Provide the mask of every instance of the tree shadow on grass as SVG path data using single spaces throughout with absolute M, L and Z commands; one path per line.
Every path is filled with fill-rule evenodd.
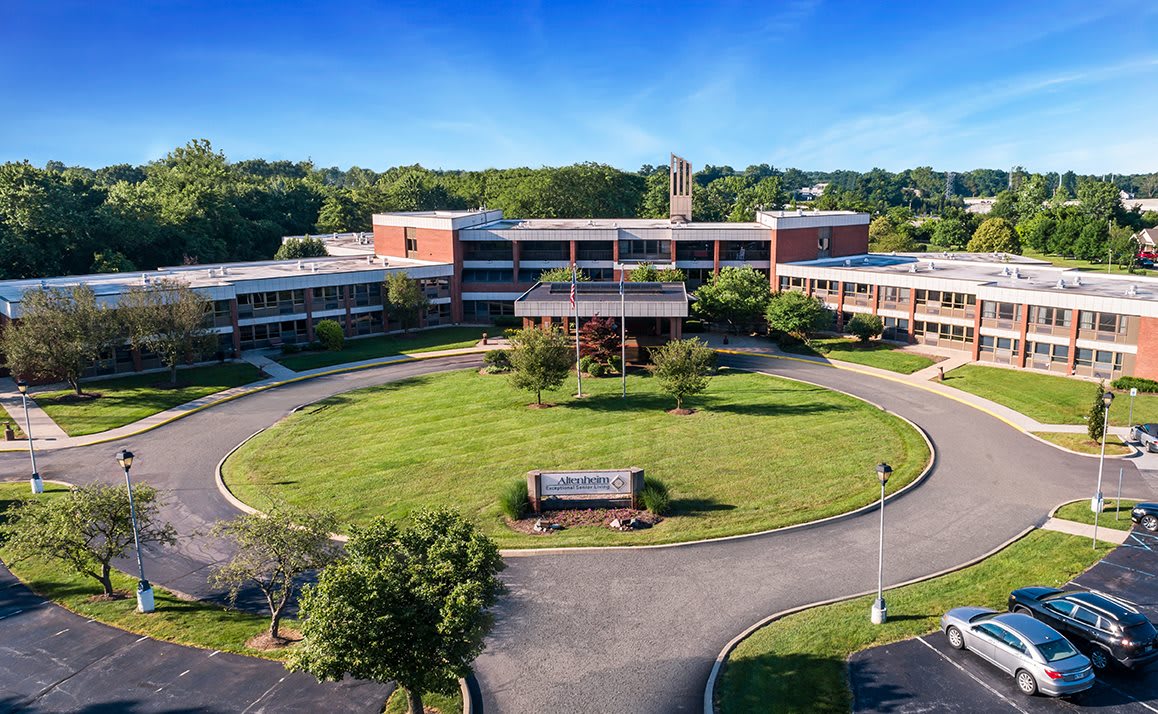
M 670 516 L 692 516 L 734 510 L 737 505 L 724 503 L 708 498 L 673 498 L 671 504 Z
M 851 698 L 847 685 L 845 663 L 842 657 L 800 653 L 780 654 L 768 652 L 753 656 L 727 660 L 716 691 L 719 711 L 728 714 L 742 712 L 768 711 L 770 702 L 776 702 L 781 711 L 836 712 L 848 712 Z

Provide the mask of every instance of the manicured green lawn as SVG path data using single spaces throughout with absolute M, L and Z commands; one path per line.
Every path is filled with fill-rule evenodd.
M 903 374 L 910 374 L 935 364 L 935 360 L 925 356 L 904 351 L 897 345 L 880 341 L 873 341 L 867 344 L 861 344 L 857 340 L 841 337 L 813 339 L 810 346 L 801 344 L 785 349 L 790 352 L 812 356 L 819 356 L 884 369 Z
M 1120 503 L 1110 498 L 1103 498 L 1103 509 L 1098 521 L 1098 526 L 1121 530 L 1131 530 L 1133 526 L 1130 515 L 1136 501 L 1123 499 Z M 1062 506 L 1055 515 L 1057 518 L 1092 525 L 1094 521 L 1094 514 L 1090 507 L 1090 500 L 1086 499 Z
M 238 362 L 179 370 L 179 387 L 168 387 L 168 373 L 141 374 L 82 383 L 85 394 L 100 394 L 99 398 L 75 399 L 72 390 L 37 392 L 34 397 L 37 404 L 71 437 L 96 433 L 126 425 L 157 413 L 223 390 L 261 380 L 262 374 L 249 363 Z
M 1086 271 L 1093 273 L 1097 272 L 1106 273 L 1107 269 L 1106 263 L 1093 263 L 1089 261 L 1072 259 L 1050 254 L 1043 254 L 1027 248 L 1022 255 L 1026 257 L 1047 261 L 1056 266 Z M 1141 268 L 1136 268 L 1133 274 L 1141 276 L 1155 276 L 1158 271 Z M 1111 266 L 1110 273 L 1115 274 L 1128 274 L 1129 271 L 1116 265 Z
M 463 710 L 463 704 L 461 690 L 452 695 L 429 694 L 423 695 L 423 707 L 430 709 L 434 709 L 443 714 L 460 714 Z M 389 698 L 384 709 L 384 714 L 406 714 L 409 710 L 405 691 L 399 687 Z
M 505 547 L 525 547 L 665 543 L 754 532 L 842 513 L 872 502 L 879 494 L 873 466 L 883 460 L 895 467 L 890 492 L 914 480 L 930 457 L 922 437 L 903 421 L 858 400 L 813 386 L 761 375 L 724 370 L 712 380 L 706 393 L 687 401 L 698 412 L 682 417 L 666 413 L 674 404 L 648 376 L 630 376 L 627 401 L 621 400 L 619 379 L 585 379 L 584 390 L 593 396 L 574 400 L 572 382 L 543 398 L 559 406 L 540 410 L 526 408 L 534 395 L 514 390 L 505 377 L 468 371 L 422 377 L 340 395 L 295 413 L 246 444 L 225 463 L 224 478 L 239 498 L 261 509 L 272 494 L 296 504 L 331 508 L 349 523 L 363 523 L 380 514 L 401 522 L 421 506 L 455 506 Z M 672 492 L 674 513 L 654 528 L 625 534 L 596 527 L 574 528 L 545 537 L 519 534 L 506 527 L 497 506 L 501 489 L 530 470 L 623 468 L 637 466 L 666 483 Z
M 1022 413 L 1044 424 L 1084 424 L 1097 389 L 1094 382 L 1053 375 L 969 364 L 958 368 L 946 374 L 945 384 L 986 398 Z M 1158 395 L 1141 393 L 1134 400 L 1133 423 L 1158 422 Z M 1128 392 L 1117 392 L 1110 413 L 1110 426 L 1127 426 L 1130 398 Z
M 110 601 L 92 601 L 91 597 L 101 593 L 97 580 L 76 574 L 57 561 L 26 560 L 10 565 L 5 557 L 4 562 L 16 576 L 35 592 L 80 615 L 125 630 L 169 642 L 274 659 L 283 659 L 286 650 L 258 651 L 245 646 L 246 641 L 268 628 L 268 617 L 226 609 L 210 603 L 180 599 L 170 592 L 154 585 L 156 612 L 149 614 L 136 613 L 135 591 L 137 579 L 118 571 L 113 572 L 114 587 L 129 594 L 127 598 Z M 0 483 L 0 516 L 21 497 L 30 496 L 27 481 Z M 67 491 L 64 487 L 47 484 L 45 493 L 49 497 Z M 294 627 L 293 621 L 285 621 L 285 626 Z M 0 547 L 0 558 L 5 556 Z
M 1032 584 L 1055 586 L 1063 584 L 1095 563 L 1110 550 L 1110 545 L 1092 549 L 1089 539 L 1040 529 L 983 562 L 959 572 L 886 592 L 890 618 L 883 626 L 870 624 L 869 612 L 875 595 L 807 610 L 768 624 L 740 643 L 728 658 L 716 690 L 719 713 L 723 714 L 757 712 L 847 712 L 851 706 L 846 659 L 856 651 L 938 631 L 940 617 L 951 608 L 972 604 L 1004 611 L 1010 590 Z
M 1082 453 L 1101 454 L 1101 443 L 1089 438 L 1086 433 L 1053 432 L 1034 432 L 1034 435 L 1070 450 Z M 1111 434 L 1107 439 L 1105 452 L 1107 456 L 1125 455 L 1131 453 L 1133 449 Z
M 346 341 L 344 349 L 336 352 L 308 352 L 278 356 L 274 358 L 285 367 L 298 372 L 345 363 L 401 354 L 417 353 L 448 349 L 472 347 L 480 340 L 483 332 L 495 336 L 503 334 L 501 328 L 472 326 L 440 328 L 412 332 L 408 335 L 394 335 L 366 338 Z

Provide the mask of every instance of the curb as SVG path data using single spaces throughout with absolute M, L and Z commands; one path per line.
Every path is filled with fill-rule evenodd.
M 705 687 L 703 702 L 703 714 L 716 714 L 715 703 L 715 687 L 726 660 L 733 650 L 753 633 L 766 625 L 790 615 L 814 608 L 851 600 L 873 594 L 876 590 L 870 590 L 851 595 L 834 598 L 788 609 L 772 614 L 747 628 L 725 645 L 715 659 Z M 975 558 L 958 565 L 927 575 L 905 581 L 886 588 L 885 592 L 936 578 L 962 570 L 978 563 L 998 553 L 1038 528 L 1030 526 L 1008 540 L 987 552 Z
M 1091 458 L 1100 458 L 1100 454 L 1091 454 L 1072 450 L 1038 436 L 1038 433 L 1070 433 L 1068 432 L 1032 432 L 1023 430 L 1023 433 L 1038 441 L 1057 449 L 1071 454 Z M 1141 453 L 1139 449 L 1123 439 L 1121 443 L 1130 449 L 1130 453 L 1117 455 L 1105 455 L 1106 460 L 1114 459 L 1118 460 L 1135 458 Z
M 1092 499 L 1085 498 L 1080 499 L 1075 499 L 1063 502 L 1054 507 L 1048 514 L 1047 518 L 1055 518 L 1058 511 L 1063 507 L 1072 503 L 1088 502 Z M 1128 495 L 1124 495 L 1121 500 L 1131 500 L 1137 502 L 1146 500 L 1143 498 L 1136 498 Z M 1112 499 L 1104 498 L 1105 502 Z M 1118 500 L 1116 498 L 1111 500 Z
M 603 552 L 621 550 L 643 550 L 685 547 L 752 538 L 790 531 L 822 526 L 859 516 L 877 509 L 880 504 L 875 500 L 870 503 L 853 510 L 820 519 L 757 532 L 673 543 L 635 545 L 591 546 L 500 549 L 503 558 L 548 555 L 572 552 Z M 871 401 L 852 394 L 797 378 L 766 374 L 758 371 L 753 373 L 777 379 L 783 379 L 831 391 L 865 403 L 906 423 L 920 435 L 929 450 L 929 458 L 922 472 L 908 484 L 884 498 L 887 504 L 902 496 L 923 483 L 931 474 L 937 462 L 937 452 L 927 433 L 919 426 L 904 416 L 894 413 Z M 261 512 L 244 503 L 233 494 L 223 480 L 222 468 L 225 462 L 246 443 L 267 429 L 263 428 L 235 446 L 219 462 L 215 470 L 215 483 L 219 492 L 235 507 L 246 513 L 253 514 Z M 331 534 L 331 539 L 345 543 L 349 537 L 339 534 Z M 295 411 L 306 405 L 299 405 Z
M 52 448 L 40 447 L 47 450 L 79 448 L 128 439 L 161 427 L 178 420 L 216 406 L 271 389 L 312 379 L 317 378 L 399 364 L 437 359 L 450 358 L 475 354 L 483 354 L 484 351 L 469 347 L 470 351 L 454 354 L 432 355 L 399 355 L 397 359 L 390 359 L 349 367 L 339 367 L 331 370 L 303 375 L 283 380 L 263 383 L 259 382 L 251 383 L 258 385 L 251 388 L 241 387 L 244 391 L 215 400 L 183 412 L 175 414 L 156 423 L 145 426 L 125 434 L 101 438 L 81 444 Z M 0 453 L 23 451 L 24 447 L 11 449 L 0 447 Z

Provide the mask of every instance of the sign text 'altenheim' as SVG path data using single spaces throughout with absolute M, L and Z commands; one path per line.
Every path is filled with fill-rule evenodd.
M 632 489 L 632 473 L 630 469 L 625 470 L 558 472 L 541 472 L 540 493 L 542 497 L 559 496 L 608 495 L 630 494 Z

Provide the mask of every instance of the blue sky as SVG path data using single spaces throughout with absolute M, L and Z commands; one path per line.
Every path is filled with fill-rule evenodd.
M 311 159 L 318 165 L 385 167 L 416 162 L 435 169 L 556 165 L 591 159 L 634 170 L 644 163 L 662 164 L 674 150 L 696 165 L 767 163 L 813 169 L 931 166 L 955 170 L 1021 164 L 1033 171 L 1158 172 L 1158 1 L 1132 0 L 918 3 L 823 0 L 744 2 L 405 2 L 55 2 L 51 0 L 4 0 L 0 10 L 0 160 L 60 161 L 91 166 L 146 162 L 193 138 L 206 137 L 231 158 Z

